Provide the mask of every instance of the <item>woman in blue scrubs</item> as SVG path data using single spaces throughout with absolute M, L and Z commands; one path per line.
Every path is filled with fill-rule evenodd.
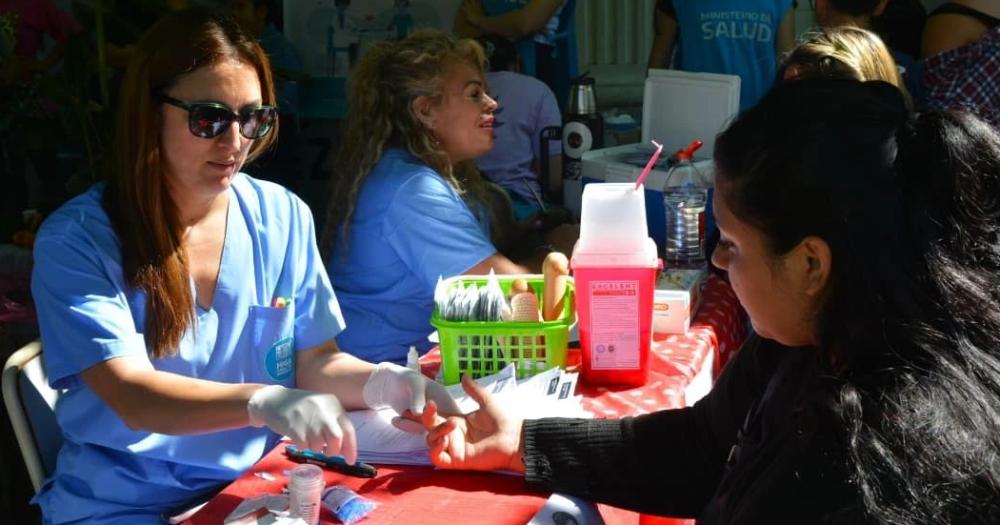
M 40 323 L 45 362 L 52 386 L 65 391 L 55 410 L 65 438 L 54 473 L 37 495 L 46 523 L 157 524 L 165 516 L 211 494 L 240 475 L 286 435 L 306 447 L 356 460 L 356 437 L 345 410 L 391 406 L 398 411 L 422 412 L 425 396 L 444 400 L 444 389 L 415 372 L 385 362 L 376 366 L 339 351 L 334 339 L 345 323 L 320 259 L 310 211 L 299 198 L 278 185 L 249 178 L 239 170 L 272 143 L 277 125 L 273 82 L 266 54 L 231 21 L 197 9 L 172 14 L 157 23 L 143 38 L 123 80 L 113 169 L 109 179 L 64 205 L 46 221 L 37 238 L 32 286 Z
M 321 246 L 327 257 L 327 268 L 348 325 L 336 340 L 343 349 L 368 360 L 402 362 L 412 344 L 422 352 L 429 350 L 434 289 L 438 278 L 462 274 L 529 273 L 529 269 L 509 260 L 490 243 L 490 214 L 475 202 L 484 202 L 482 179 L 469 162 L 493 148 L 496 102 L 487 93 L 483 67 L 486 59 L 480 46 L 474 40 L 460 39 L 438 32 L 420 32 L 400 41 L 381 42 L 372 46 L 352 72 L 349 112 L 345 133 L 334 174 Z M 568 253 L 576 237 L 574 228 L 556 228 L 549 239 Z

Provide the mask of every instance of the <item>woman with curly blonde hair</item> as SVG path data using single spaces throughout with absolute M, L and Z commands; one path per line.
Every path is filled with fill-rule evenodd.
M 487 94 L 484 76 L 485 55 L 477 42 L 437 32 L 418 32 L 402 40 L 377 43 L 365 54 L 352 73 L 345 136 L 335 165 L 321 248 L 348 327 L 338 337 L 338 345 L 361 358 L 402 362 L 410 346 L 427 351 L 434 290 L 438 278 L 461 274 L 522 273 L 529 271 L 500 254 L 491 242 L 489 211 L 475 203 L 485 202 L 482 179 L 468 162 L 493 148 L 496 101 Z

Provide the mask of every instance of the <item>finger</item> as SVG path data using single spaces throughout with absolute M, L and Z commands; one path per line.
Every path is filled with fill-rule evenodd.
M 342 453 L 341 451 L 343 443 L 343 433 L 337 421 L 334 421 L 324 425 L 323 437 L 324 435 L 326 454 L 329 455 L 337 455 Z
M 396 428 L 407 433 L 420 434 L 426 431 L 423 425 L 420 421 L 398 416 L 391 419 L 391 424 Z
M 433 401 L 429 401 L 426 405 L 424 410 L 421 416 L 421 420 L 426 430 L 431 430 L 440 423 L 437 420 L 437 404 Z
M 341 454 L 347 463 L 352 464 L 356 464 L 358 452 L 356 432 L 349 418 L 346 414 L 341 414 L 338 418 L 343 435 L 343 439 L 341 447 Z
M 446 468 L 451 467 L 453 463 L 450 455 L 447 450 L 447 439 L 443 440 L 438 440 L 434 442 L 428 442 L 429 448 L 428 454 L 431 461 L 435 466 Z
M 427 439 L 428 443 L 445 437 L 458 428 L 455 420 L 448 420 L 437 426 L 428 430 L 428 434 Z
M 434 401 L 440 413 L 445 416 L 457 415 L 461 415 L 461 410 L 457 403 L 448 391 L 441 384 L 431 381 L 427 381 L 427 393 L 430 400 Z
M 427 380 L 418 372 L 412 372 L 406 376 L 410 383 L 411 389 L 410 410 L 414 413 L 420 414 L 425 410 Z
M 300 448 L 305 449 L 309 449 L 309 443 L 304 432 L 296 429 L 292 429 L 292 431 L 288 433 L 288 437 Z
M 474 381 L 469 374 L 464 374 L 462 377 L 462 385 L 464 390 L 479 404 L 481 408 L 484 408 L 487 404 L 492 402 L 492 397 L 486 389 Z
M 324 434 L 322 427 L 308 433 L 308 443 L 307 448 L 322 453 L 327 449 L 327 443 L 323 436 Z
M 328 427 L 323 430 L 324 448 L 322 452 L 326 455 L 334 456 L 339 454 L 340 441 L 335 432 L 331 431 Z

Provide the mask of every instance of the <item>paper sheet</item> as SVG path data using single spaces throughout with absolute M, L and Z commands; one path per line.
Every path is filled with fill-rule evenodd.
M 512 364 L 496 374 L 475 380 L 483 386 L 506 408 L 528 419 L 551 416 L 570 417 L 591 417 L 581 408 L 581 397 L 574 394 L 579 375 L 554 368 L 520 382 L 516 381 L 516 368 Z M 348 413 L 357 433 L 360 462 L 380 464 L 430 465 L 424 432 L 416 433 L 404 432 L 391 424 L 396 415 L 392 409 L 387 408 L 380 410 L 353 411 Z M 466 393 L 460 384 L 450 385 L 447 389 L 464 413 L 469 413 L 478 409 L 478 404 Z

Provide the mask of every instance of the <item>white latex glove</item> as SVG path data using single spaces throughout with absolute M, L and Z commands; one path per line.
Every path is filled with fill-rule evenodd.
M 422 415 L 427 398 L 436 402 L 439 412 L 445 415 L 457 415 L 461 412 L 455 401 L 442 385 L 411 369 L 387 361 L 378 364 L 369 377 L 363 389 L 363 399 L 371 409 L 380 409 L 388 406 L 401 415 L 408 409 L 413 415 Z
M 342 455 L 347 463 L 355 464 L 357 456 L 357 446 L 355 430 L 339 400 L 335 395 L 288 388 L 278 385 L 269 385 L 258 390 L 252 395 L 248 403 L 248 408 L 251 424 L 256 427 L 266 426 L 277 433 L 288 436 L 300 446 L 330 455 Z

